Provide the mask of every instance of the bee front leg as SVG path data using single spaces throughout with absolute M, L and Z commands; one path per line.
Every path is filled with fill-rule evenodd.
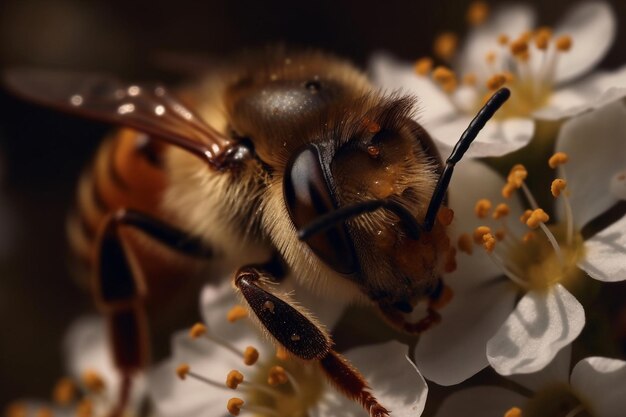
M 252 312 L 251 317 L 261 325 L 278 344 L 295 357 L 309 361 L 317 361 L 333 385 L 350 399 L 359 403 L 367 410 L 371 417 L 386 417 L 390 414 L 377 400 L 373 395 L 365 379 L 356 368 L 349 363 L 344 357 L 332 349 L 333 343 L 328 333 L 308 311 L 284 299 L 288 296 L 278 296 L 263 284 L 273 278 L 266 271 L 258 267 L 250 266 L 241 269 L 237 272 L 234 283 Z

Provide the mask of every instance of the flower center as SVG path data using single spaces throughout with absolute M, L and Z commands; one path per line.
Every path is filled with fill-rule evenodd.
M 190 336 L 194 339 L 207 338 L 214 343 L 240 358 L 246 366 L 245 371 L 231 370 L 226 376 L 219 376 L 215 379 L 194 373 L 188 364 L 181 364 L 177 369 L 178 376 L 183 379 L 189 376 L 214 388 L 238 391 L 238 395 L 229 399 L 225 407 L 231 415 L 238 415 L 243 409 L 254 415 L 272 417 L 307 417 L 309 409 L 316 405 L 322 397 L 325 386 L 325 381 L 319 369 L 312 364 L 304 363 L 293 359 L 280 347 L 274 357 L 261 358 L 257 349 L 249 345 L 243 352 L 229 342 L 209 333 L 207 327 L 199 323 L 190 328 Z M 247 312 L 242 306 L 236 306 L 227 314 L 227 320 L 233 322 L 247 317 Z M 220 382 L 225 377 L 227 383 Z
M 546 212 L 537 206 L 536 200 L 524 182 L 528 174 L 523 165 L 516 165 L 511 170 L 502 192 L 503 198 L 509 198 L 518 190 L 522 191 L 531 207 L 522 214 L 519 219 L 529 230 L 521 236 L 514 233 L 508 221 L 510 209 L 507 204 L 501 203 L 497 205 L 490 216 L 495 223 L 492 227 L 486 225 L 478 227 L 474 232 L 473 241 L 482 245 L 491 258 L 514 283 L 526 290 L 546 291 L 558 283 L 565 283 L 583 275 L 577 265 L 584 255 L 584 243 L 580 232 L 574 229 L 572 210 L 568 198 L 567 181 L 561 178 L 552 181 L 551 192 L 554 197 L 562 199 L 565 215 L 565 220 L 546 225 L 550 218 Z M 491 212 L 492 202 L 483 198 L 475 204 L 475 215 L 481 219 L 487 219 Z M 557 153 L 548 161 L 551 168 L 559 167 L 565 177 L 563 166 L 569 158 L 563 153 Z M 466 253 L 472 253 L 472 237 L 465 233 L 459 240 L 459 248 Z
M 562 383 L 549 385 L 535 392 L 521 408 L 514 407 L 505 413 L 504 417 L 594 417 L 588 404 L 577 395 L 568 384 Z

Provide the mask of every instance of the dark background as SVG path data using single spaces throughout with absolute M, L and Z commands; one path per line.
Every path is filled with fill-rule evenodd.
M 429 53 L 434 36 L 445 30 L 465 31 L 465 11 L 470 1 L 328 1 L 219 1 L 157 0 L 153 1 L 3 0 L 0 4 L 0 62 L 1 66 L 32 65 L 59 68 L 106 71 L 134 78 L 153 78 L 159 74 L 155 68 L 156 57 L 165 53 L 194 53 L 217 59 L 247 48 L 282 41 L 298 46 L 322 48 L 347 57 L 364 66 L 371 52 L 383 49 L 409 61 Z M 90 309 L 88 299 L 69 279 L 64 229 L 65 215 L 71 206 L 76 179 L 107 127 L 62 115 L 24 103 L 0 91 L 0 167 L 2 171 L 0 197 L 0 408 L 15 397 L 48 397 L 54 381 L 62 372 L 60 341 L 65 328 L 79 313 Z M 540 23 L 551 24 L 573 3 L 565 0 L 533 1 L 540 14 Z M 616 44 L 601 66 L 614 69 L 625 62 L 626 29 L 620 25 Z M 626 16 L 626 1 L 612 1 L 617 16 Z

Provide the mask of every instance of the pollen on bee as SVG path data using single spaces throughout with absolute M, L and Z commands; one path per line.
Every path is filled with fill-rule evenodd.
M 76 392 L 76 386 L 70 378 L 65 377 L 58 380 L 54 387 L 52 396 L 55 403 L 59 405 L 67 405 L 72 402 L 75 396 Z
M 433 59 L 429 57 L 424 57 L 419 59 L 415 62 L 414 69 L 415 73 L 418 75 L 424 76 L 428 75 L 431 71 L 433 67 Z
M 567 35 L 563 35 L 558 38 L 555 41 L 556 48 L 560 51 L 565 52 L 570 50 L 572 46 L 572 40 L 571 36 Z
M 84 399 L 80 401 L 76 408 L 75 416 L 78 417 L 92 417 L 94 412 L 93 402 L 89 399 L 88 398 L 84 398 Z
M 478 26 L 485 22 L 489 14 L 489 7 L 485 2 L 481 1 L 476 1 L 471 3 L 467 11 L 466 19 L 469 24 L 473 26 Z
M 53 412 L 50 408 L 46 407 L 41 407 L 37 412 L 35 416 L 38 417 L 52 417 L 54 416 Z
M 551 191 L 552 195 L 556 198 L 560 196 L 560 195 L 565 189 L 567 185 L 567 184 L 566 180 L 557 178 L 551 183 Z
M 488 214 L 492 207 L 492 202 L 487 199 L 481 199 L 477 201 L 475 205 L 474 210 L 475 215 L 479 218 L 483 218 L 487 217 Z
M 231 308 L 227 314 L 227 321 L 231 323 L 235 322 L 236 321 L 247 317 L 248 316 L 248 312 L 243 306 L 237 305 L 232 308 Z
M 27 415 L 27 409 L 24 403 L 20 402 L 14 402 L 7 407 L 5 413 L 6 417 L 26 417 Z
M 452 222 L 454 217 L 454 211 L 448 207 L 442 205 L 437 214 L 437 219 L 441 224 L 445 226 L 449 226 Z
M 236 397 L 230 398 L 227 403 L 227 410 L 230 414 L 234 416 L 238 416 L 239 415 L 244 404 L 244 402 L 241 398 Z
M 288 377 L 286 372 L 283 367 L 277 365 L 270 368 L 267 381 L 270 386 L 282 385 L 288 382 Z
M 550 168 L 555 169 L 555 168 L 568 162 L 569 158 L 568 154 L 567 154 L 563 152 L 557 152 L 551 156 L 548 161 L 548 164 Z
M 449 32 L 444 32 L 438 36 L 435 40 L 433 47 L 434 54 L 438 57 L 442 59 L 447 61 L 451 59 L 454 55 L 456 51 L 458 43 L 458 37 L 455 33 Z
M 506 216 L 510 213 L 510 209 L 508 205 L 505 203 L 501 203 L 496 206 L 492 215 L 493 219 L 497 220 L 502 218 Z
M 544 210 L 539 208 L 532 211 L 532 212 L 526 221 L 526 225 L 531 228 L 534 229 L 540 226 L 540 224 L 545 223 L 549 220 L 549 216 Z
M 468 253 L 466 254 L 471 255 L 473 252 L 472 238 L 471 237 L 468 233 L 464 233 L 459 236 L 457 244 L 458 248 L 463 252 Z
M 236 370 L 231 370 L 228 374 L 226 380 L 226 386 L 231 389 L 235 389 L 244 381 L 244 377 L 242 373 Z
M 503 417 L 522 417 L 522 411 L 520 408 L 516 407 L 512 407 L 504 413 Z
M 186 363 L 180 363 L 176 369 L 176 373 L 178 377 L 182 380 L 185 380 L 187 375 L 188 374 L 190 370 L 190 366 Z
M 474 231 L 474 240 L 477 244 L 481 244 L 484 242 L 483 239 L 484 235 L 489 234 L 491 233 L 491 229 L 487 226 L 478 226 Z
M 193 339 L 196 339 L 202 336 L 207 333 L 207 328 L 204 324 L 200 323 L 195 323 L 191 328 L 189 332 L 189 336 Z
M 259 357 L 259 353 L 257 349 L 251 346 L 247 346 L 249 347 L 246 347 L 243 353 L 243 360 L 245 365 L 249 366 L 253 365 L 258 361 Z
M 105 389 L 105 383 L 100 374 L 93 370 L 86 370 L 82 375 L 82 381 L 88 390 L 98 393 Z

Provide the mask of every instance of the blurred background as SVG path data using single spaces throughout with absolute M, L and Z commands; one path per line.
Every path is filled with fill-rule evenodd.
M 0 64 L 3 68 L 23 65 L 110 72 L 134 79 L 155 79 L 165 76 L 156 64 L 158 55 L 190 53 L 217 60 L 243 49 L 279 42 L 306 47 L 318 47 L 346 57 L 363 66 L 374 51 L 384 50 L 409 61 L 430 53 L 433 40 L 439 32 L 450 30 L 463 34 L 466 30 L 465 13 L 470 0 L 414 1 L 349 1 L 328 0 L 299 2 L 283 0 L 253 1 L 166 1 L 3 0 L 0 4 Z M 0 92 L 0 408 L 16 397 L 48 397 L 54 381 L 63 374 L 61 338 L 69 323 L 81 313 L 91 309 L 88 297 L 70 280 L 64 229 L 66 214 L 72 204 L 75 184 L 80 171 L 89 160 L 107 127 L 33 106 Z M 612 4 L 621 23 L 613 49 L 602 64 L 605 69 L 615 68 L 626 62 L 626 1 L 614 0 Z M 541 24 L 553 24 L 572 3 L 566 0 L 531 1 L 539 13 Z M 496 1 L 488 1 L 489 6 L 498 6 Z

